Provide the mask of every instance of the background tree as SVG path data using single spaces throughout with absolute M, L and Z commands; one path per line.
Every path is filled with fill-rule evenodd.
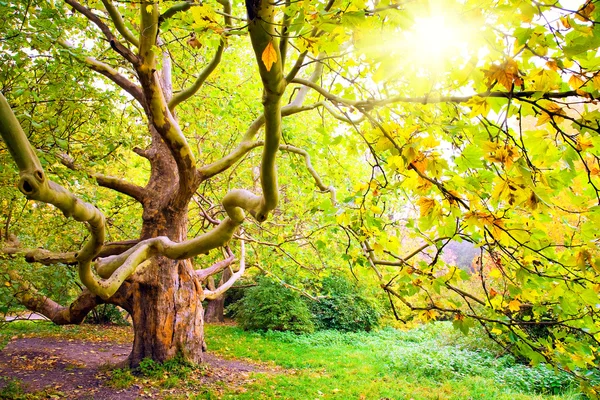
M 69 307 L 61 307 L 42 296 L 10 270 L 10 282 L 22 302 L 59 323 L 79 322 L 88 310 L 103 302 L 118 304 L 132 313 L 136 336 L 130 362 L 135 366 L 144 356 L 164 361 L 179 352 L 192 361 L 200 361 L 203 343 L 201 300 L 219 296 L 245 269 L 244 242 L 253 266 L 271 268 L 278 253 L 286 266 L 313 273 L 343 259 L 357 275 L 381 285 L 398 317 L 405 309 L 424 321 L 445 314 L 465 331 L 477 320 L 492 338 L 537 362 L 549 362 L 585 379 L 585 371 L 597 366 L 598 327 L 599 255 L 597 230 L 600 200 L 598 174 L 600 170 L 596 98 L 599 93 L 597 10 L 593 1 L 527 2 L 516 0 L 473 2 L 320 1 L 231 4 L 225 1 L 166 3 L 49 3 L 33 0 L 29 3 L 2 3 L 3 14 L 12 16 L 2 30 L 3 73 L 0 131 L 21 175 L 19 189 L 29 198 L 49 203 L 88 226 L 89 233 L 73 227 L 72 253 L 53 254 L 5 245 L 5 253 L 24 253 L 29 261 L 76 263 L 86 291 Z M 475 275 L 443 261 L 442 253 L 450 241 L 469 241 L 481 252 Z M 204 288 L 209 276 L 235 264 L 231 278 L 215 291 Z M 16 200 L 4 201 L 7 239 Z M 48 173 L 82 196 L 80 200 L 48 179 Z M 330 196 L 318 196 L 304 183 L 309 179 Z M 89 187 L 94 180 L 98 186 L 118 192 L 121 199 Z M 116 212 L 109 222 L 91 203 Z M 247 212 L 260 225 L 246 222 L 244 234 L 239 230 Z M 75 77 L 58 88 L 61 76 Z M 45 222 L 49 210 L 37 205 Z

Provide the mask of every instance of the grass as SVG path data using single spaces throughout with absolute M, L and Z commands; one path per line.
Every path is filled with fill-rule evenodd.
M 540 399 L 580 399 L 573 384 L 567 377 L 542 366 L 531 368 L 518 365 L 511 356 L 495 357 L 491 349 L 482 348 L 475 343 L 481 340 L 462 340 L 447 323 L 440 323 L 405 332 L 389 329 L 371 333 L 345 334 L 323 331 L 308 335 L 271 332 L 263 333 L 249 333 L 232 326 L 209 326 L 206 331 L 209 348 L 226 357 L 239 357 L 273 363 L 284 368 L 293 369 L 291 373 L 258 376 L 256 381 L 245 388 L 245 392 L 226 392 L 222 398 L 240 399 L 273 398 L 298 399 Z
M 156 393 L 159 398 L 172 399 L 436 399 L 461 399 L 570 400 L 583 399 L 569 377 L 542 366 L 532 368 L 519 364 L 510 355 L 498 356 L 497 351 L 480 336 L 463 337 L 447 323 L 436 323 L 408 331 L 386 329 L 370 333 L 343 333 L 328 331 L 299 335 L 283 332 L 247 332 L 230 325 L 206 325 L 206 336 L 209 350 L 224 358 L 243 359 L 251 363 L 266 363 L 273 372 L 251 374 L 249 379 L 231 383 L 218 382 L 207 385 L 200 382 L 202 376 L 211 372 L 176 360 L 164 366 L 146 359 L 137 371 L 118 369 L 106 372 L 111 376 L 107 383 L 116 390 L 129 387 L 134 384 Z M 131 328 L 109 328 L 83 325 L 79 327 L 55 327 L 45 322 L 19 322 L 0 329 L 0 339 L 15 336 L 52 336 L 85 340 L 131 341 Z M 10 384 L 7 390 L 19 391 L 18 384 Z

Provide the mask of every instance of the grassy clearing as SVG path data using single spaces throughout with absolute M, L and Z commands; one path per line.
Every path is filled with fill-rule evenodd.
M 250 362 L 262 362 L 281 367 L 274 373 L 253 373 L 245 385 L 231 385 L 220 382 L 207 385 L 200 383 L 201 376 L 211 371 L 175 362 L 164 367 L 149 360 L 137 371 L 117 369 L 105 372 L 111 376 L 107 383 L 116 390 L 136 385 L 154 392 L 159 398 L 172 399 L 425 399 L 541 399 L 568 400 L 583 399 L 569 377 L 542 366 L 532 368 L 518 364 L 509 354 L 499 357 L 481 336 L 462 337 L 447 323 L 438 323 L 407 331 L 386 329 L 371 333 L 344 333 L 325 331 L 301 335 L 277 332 L 256 333 L 246 332 L 234 326 L 222 325 L 210 325 L 206 327 L 209 350 L 224 358 L 244 359 Z M 126 341 L 131 339 L 131 328 L 109 328 L 85 325 L 78 327 L 56 327 L 44 322 L 19 322 L 0 329 L 0 337 L 4 339 L 18 335 L 52 336 L 85 340 Z
M 517 364 L 511 356 L 496 357 L 489 349 L 482 348 L 482 338 L 462 338 L 449 324 L 438 323 L 405 332 L 387 329 L 372 333 L 345 334 L 323 331 L 308 335 L 297 335 L 275 332 L 249 333 L 232 326 L 208 326 L 207 333 L 209 348 L 224 356 L 271 362 L 285 368 L 294 369 L 291 373 L 257 376 L 257 380 L 246 388 L 246 392 L 231 392 L 223 394 L 223 398 L 247 399 L 266 398 L 303 399 L 527 399 L 581 399 L 569 377 L 542 366 L 531 368 Z

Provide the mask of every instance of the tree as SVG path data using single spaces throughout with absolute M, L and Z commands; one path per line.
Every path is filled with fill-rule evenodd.
M 202 299 L 218 298 L 245 270 L 244 242 L 252 244 L 253 263 L 263 269 L 269 247 L 304 265 L 293 256 L 310 246 L 316 253 L 347 262 L 364 279 L 375 281 L 386 292 L 394 313 L 403 307 L 425 320 L 445 313 L 464 331 L 479 321 L 491 337 L 537 362 L 548 362 L 585 379 L 585 372 L 598 364 L 592 348 L 599 345 L 597 302 L 600 271 L 597 227 L 600 207 L 598 174 L 600 169 L 596 99 L 600 91 L 598 37 L 598 11 L 593 1 L 577 4 L 503 0 L 485 2 L 248 1 L 234 7 L 227 1 L 156 3 L 8 3 L 5 14 L 21 22 L 2 28 L 4 56 L 15 68 L 3 72 L 0 132 L 20 172 L 19 188 L 27 197 L 57 206 L 90 229 L 88 239 L 78 252 L 60 256 L 5 246 L 5 253 L 26 253 L 27 260 L 76 262 L 86 291 L 67 309 L 33 293 L 34 286 L 21 284 L 20 301 L 60 323 L 75 323 L 102 301 L 120 305 L 132 313 L 136 333 L 130 364 L 136 365 L 144 356 L 163 361 L 179 352 L 189 361 L 200 361 L 203 347 Z M 27 108 L 14 82 L 47 85 L 49 75 L 80 74 L 84 68 L 100 73 L 103 83 L 84 77 L 81 84 L 65 86 L 80 98 L 99 98 L 108 84 L 120 88 L 125 97 L 113 93 L 103 98 L 106 109 L 94 106 L 96 123 L 116 126 L 127 134 L 107 134 L 120 142 L 108 154 L 121 157 L 131 172 L 144 170 L 134 164 L 131 151 L 149 162 L 150 171 L 144 183 L 108 176 L 92 170 L 96 162 L 82 144 L 55 140 L 53 146 L 44 146 L 48 131 L 34 125 L 36 112 L 82 136 L 76 124 L 63 121 L 63 116 L 77 114 L 75 107 L 56 116 L 55 105 L 43 105 L 43 97 L 28 95 L 35 113 L 12 113 Z M 139 238 L 105 243 L 106 219 L 94 205 L 82 201 L 50 180 L 42 167 L 56 159 L 84 180 L 89 177 L 142 205 Z M 441 256 L 446 245 L 452 241 L 471 241 L 482 253 L 476 274 L 446 264 Z M 304 164 L 318 189 L 331 195 L 330 199 L 306 197 L 306 186 L 288 177 L 295 172 L 285 163 L 275 168 L 279 151 L 290 153 Z M 294 209 L 286 225 L 262 229 L 246 223 L 246 234 L 239 231 L 247 212 L 259 224 Z M 238 264 L 230 279 L 213 291 L 202 286 L 209 276 Z M 33 63 L 21 61 L 40 56 L 49 59 L 48 73 L 37 77 Z M 262 148 L 258 173 L 235 169 L 250 161 L 255 149 Z M 311 156 L 327 161 L 328 186 L 311 164 Z M 195 271 L 191 259 L 223 247 L 223 259 L 213 255 L 195 260 L 205 268 Z M 201 221 L 204 234 L 188 239 L 190 219 Z M 220 91 L 227 101 L 217 102 L 199 95 Z M 109 128 L 86 128 L 85 138 Z M 289 253 L 282 246 L 293 240 L 297 253 Z M 13 269 L 10 282 L 20 281 Z M 253 73 L 244 68 L 252 59 Z M 364 278 L 364 267 L 375 274 Z

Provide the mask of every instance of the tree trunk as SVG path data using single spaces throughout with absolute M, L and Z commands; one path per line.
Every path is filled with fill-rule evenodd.
M 130 366 L 135 367 L 145 358 L 150 358 L 161 363 L 179 355 L 188 362 L 200 363 L 205 348 L 203 323 L 202 290 L 201 282 L 197 278 L 191 260 L 171 260 L 160 255 L 149 261 L 149 265 L 140 268 L 136 274 L 130 278 L 130 283 L 128 301 L 134 328 L 134 344 L 129 360 Z M 152 218 L 145 218 L 142 230 L 142 239 L 164 235 L 175 241 L 185 240 L 187 235 L 187 210 L 174 211 L 168 209 L 162 212 L 149 212 L 145 209 L 146 215 L 152 215 Z
M 209 300 L 207 304 L 204 316 L 206 322 L 211 323 L 224 322 L 224 308 L 225 296 L 221 296 L 220 298 L 213 300 Z
M 130 298 L 135 338 L 129 361 L 131 366 L 136 366 L 145 358 L 150 358 L 156 361 L 162 362 L 180 355 L 184 360 L 194 363 L 201 363 L 204 344 L 203 309 L 200 299 L 201 289 L 200 284 L 195 277 L 191 264 L 188 260 L 175 261 L 160 257 L 153 261 L 131 286 Z
M 204 318 L 205 322 L 213 323 L 218 322 L 224 322 L 224 306 L 226 295 L 226 293 L 216 299 L 212 300 L 208 300 L 205 311 Z M 219 287 L 231 277 L 231 271 L 228 267 L 223 270 L 222 276 L 219 283 Z

